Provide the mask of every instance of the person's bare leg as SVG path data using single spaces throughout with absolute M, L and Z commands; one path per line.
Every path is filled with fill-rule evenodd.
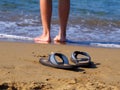
M 70 0 L 59 0 L 59 15 L 60 29 L 59 33 L 54 39 L 54 41 L 65 42 L 66 40 L 66 29 L 69 15 L 70 7 Z
M 50 42 L 51 41 L 50 34 L 51 18 L 52 12 L 52 0 L 40 0 L 40 4 L 41 18 L 43 27 L 43 31 L 42 35 L 39 36 L 34 39 L 36 41 L 46 42 Z

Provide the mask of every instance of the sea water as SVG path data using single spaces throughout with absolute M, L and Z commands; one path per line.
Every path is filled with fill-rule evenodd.
M 120 0 L 71 0 L 70 12 L 67 29 L 67 40 L 68 40 L 67 44 L 78 45 L 87 45 L 94 46 L 107 47 L 120 48 Z M 42 28 L 40 14 L 39 4 L 39 0 L 0 0 L 0 40 L 3 41 L 12 41 L 16 42 L 17 41 L 21 41 L 32 42 L 34 37 L 35 37 L 39 36 L 42 32 Z M 59 30 L 59 26 L 58 7 L 58 0 L 53 0 L 53 9 L 51 25 L 51 35 L 52 39 L 58 34 Z

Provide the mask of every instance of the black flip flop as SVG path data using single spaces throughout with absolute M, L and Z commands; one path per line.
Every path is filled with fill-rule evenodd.
M 71 61 L 75 63 L 77 66 L 82 67 L 88 67 L 91 63 L 91 58 L 89 54 L 85 52 L 78 51 L 74 51 L 71 56 Z M 78 58 L 78 55 L 83 55 L 85 57 L 81 58 Z
M 39 62 L 44 65 L 47 66 L 61 69 L 74 69 L 78 68 L 78 66 L 69 64 L 69 62 L 66 56 L 60 53 L 54 53 L 50 55 L 48 60 L 43 58 L 40 58 Z M 58 56 L 62 61 L 63 62 L 58 62 L 58 60 L 54 57 Z

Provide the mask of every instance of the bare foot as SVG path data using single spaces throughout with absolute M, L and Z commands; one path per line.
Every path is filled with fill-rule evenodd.
M 61 38 L 59 35 L 55 37 L 54 40 L 56 42 L 65 42 L 67 40 L 65 38 Z
M 51 40 L 49 36 L 42 35 L 33 39 L 35 40 L 33 41 L 38 42 L 50 42 Z
M 66 42 L 54 41 L 54 44 L 60 44 L 65 45 L 66 43 Z
M 33 41 L 36 43 L 38 43 L 41 44 L 39 43 L 44 44 L 49 44 L 50 42 L 38 41 Z

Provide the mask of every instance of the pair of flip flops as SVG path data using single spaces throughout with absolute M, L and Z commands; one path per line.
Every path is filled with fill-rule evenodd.
M 48 59 L 42 58 L 40 58 L 39 62 L 44 65 L 46 66 L 62 69 L 74 69 L 80 67 L 88 67 L 89 66 L 91 62 L 91 58 L 89 54 L 85 52 L 78 51 L 74 51 L 72 54 L 70 59 L 73 63 L 74 64 L 70 64 L 67 57 L 63 54 L 59 53 L 52 53 L 51 56 L 50 54 Z M 79 55 L 83 56 L 85 57 L 79 57 Z M 57 59 L 59 58 L 60 60 Z M 57 56 L 58 58 L 56 58 Z

